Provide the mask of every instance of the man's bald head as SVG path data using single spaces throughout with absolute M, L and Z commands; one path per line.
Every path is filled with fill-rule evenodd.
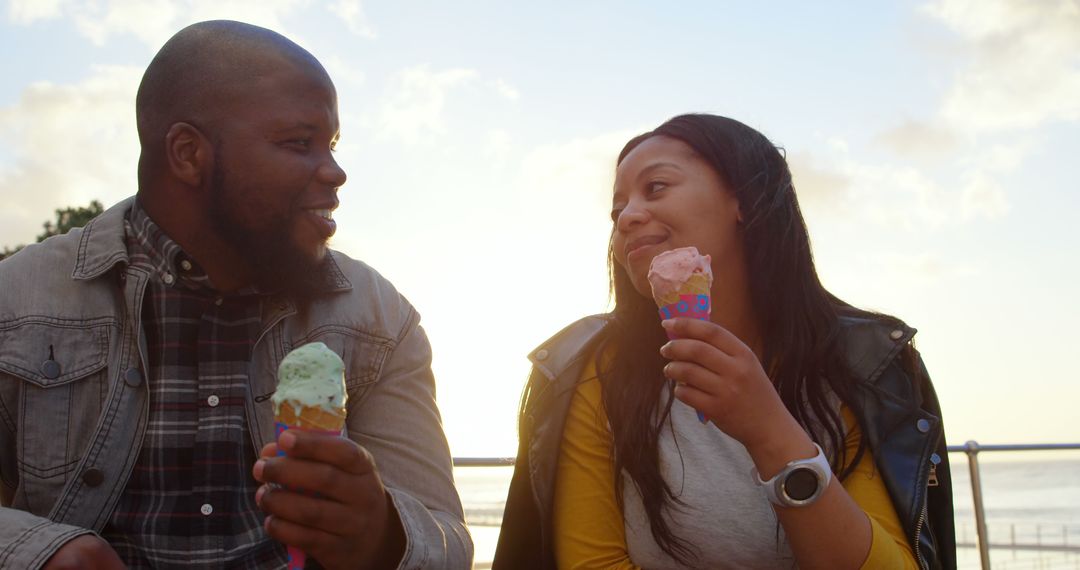
M 136 99 L 136 119 L 142 154 L 139 165 L 140 186 L 163 167 L 165 137 L 172 125 L 178 122 L 190 123 L 211 138 L 216 138 L 223 118 L 233 109 L 256 95 L 258 80 L 272 72 L 288 67 L 314 75 L 330 83 L 327 73 L 313 55 L 287 38 L 271 30 L 236 21 L 218 20 L 197 23 L 184 28 L 167 41 L 148 66 L 139 87 Z

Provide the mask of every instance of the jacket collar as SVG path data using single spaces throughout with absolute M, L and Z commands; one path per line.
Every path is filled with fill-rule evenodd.
M 874 384 L 902 349 L 910 342 L 917 330 L 894 318 L 885 318 L 853 317 L 844 316 L 840 318 L 841 330 L 841 340 L 849 368 L 856 377 L 868 383 Z
M 88 280 L 96 278 L 111 270 L 119 263 L 127 264 L 129 259 L 125 242 L 124 221 L 136 198 L 132 196 L 116 204 L 92 220 L 83 228 L 79 237 L 78 249 L 71 277 L 76 280 Z M 335 292 L 351 290 L 352 286 L 336 261 L 334 251 L 329 251 L 324 266 L 327 276 L 324 292 Z
M 611 323 L 611 314 L 601 314 L 589 316 L 572 323 L 544 342 L 527 356 L 534 366 L 550 380 L 554 380 L 564 374 L 573 364 L 591 353 L 596 342 L 600 340 L 602 331 Z
M 865 382 L 874 383 L 889 364 L 912 338 L 917 331 L 897 319 L 844 316 L 840 318 L 841 338 L 849 367 L 856 377 Z M 602 314 L 586 317 L 571 324 L 536 348 L 528 356 L 534 366 L 550 380 L 556 380 L 583 357 L 591 354 L 602 333 L 611 322 L 611 314 Z
M 124 239 L 124 220 L 134 202 L 134 197 L 130 197 L 113 206 L 89 222 L 82 230 L 79 240 L 78 249 L 72 274 L 74 280 L 87 280 L 96 278 L 107 272 L 119 263 L 128 263 L 128 256 Z

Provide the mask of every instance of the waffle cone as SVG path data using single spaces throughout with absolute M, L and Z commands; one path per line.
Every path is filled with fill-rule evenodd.
M 676 303 L 680 300 L 680 295 L 710 295 L 712 282 L 711 276 L 704 273 L 693 273 L 677 290 L 663 297 L 655 298 L 658 307 L 662 307 Z
M 341 432 L 345 424 L 346 415 L 344 409 L 338 410 L 328 410 L 322 407 L 305 406 L 291 401 L 282 401 L 276 413 L 275 420 L 292 428 L 298 428 L 308 430 L 315 430 L 331 432 Z

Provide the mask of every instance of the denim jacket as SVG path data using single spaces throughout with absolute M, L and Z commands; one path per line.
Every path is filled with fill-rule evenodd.
M 124 490 L 141 447 L 149 412 L 148 390 L 143 374 L 147 365 L 145 336 L 140 323 L 145 284 L 158 277 L 127 264 L 123 221 L 132 203 L 131 198 L 105 211 L 85 227 L 31 246 L 0 263 L 0 493 L 0 568 L 38 568 L 70 538 L 102 529 Z M 329 266 L 332 284 L 311 302 L 300 304 L 278 296 L 263 302 L 261 331 L 253 348 L 246 417 L 255 450 L 275 439 L 271 395 L 275 389 L 276 367 L 289 350 L 306 342 L 322 341 L 344 358 L 348 399 L 348 436 L 372 453 L 405 530 L 406 550 L 400 568 L 469 568 L 473 547 L 453 480 L 450 455 L 435 400 L 430 347 L 414 308 L 383 278 L 367 265 L 332 251 Z
M 868 439 L 869 447 L 904 528 L 921 569 L 956 568 L 951 479 L 939 405 L 932 385 L 920 359 L 917 383 L 900 362 L 899 355 L 916 331 L 897 321 L 842 318 L 842 342 L 850 367 L 860 380 L 855 393 L 863 408 L 857 419 Z M 507 499 L 499 540 L 493 564 L 493 570 L 555 569 L 552 520 L 556 464 L 570 401 L 588 358 L 592 358 L 610 320 L 605 314 L 574 322 L 529 354 L 534 367 L 526 388 L 519 420 L 519 452 Z M 931 474 L 937 483 L 930 487 Z

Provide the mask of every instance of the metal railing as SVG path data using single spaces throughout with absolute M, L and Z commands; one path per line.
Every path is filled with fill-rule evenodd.
M 986 520 L 978 458 L 979 453 L 986 452 L 1052 451 L 1071 450 L 1080 450 L 1080 443 L 1038 444 L 981 445 L 975 441 L 968 441 L 962 446 L 948 446 L 949 453 L 963 453 L 967 456 L 975 518 L 978 548 L 980 557 L 981 567 L 985 570 L 990 570 L 989 542 L 986 524 Z
M 989 544 L 978 458 L 979 454 L 985 452 L 1055 451 L 1072 450 L 1080 450 L 1080 443 L 981 445 L 975 441 L 969 441 L 962 445 L 948 446 L 948 453 L 964 453 L 967 457 L 974 510 L 977 540 L 981 566 L 984 570 L 990 570 Z M 454 457 L 453 461 L 454 467 L 502 467 L 515 465 L 515 457 Z

